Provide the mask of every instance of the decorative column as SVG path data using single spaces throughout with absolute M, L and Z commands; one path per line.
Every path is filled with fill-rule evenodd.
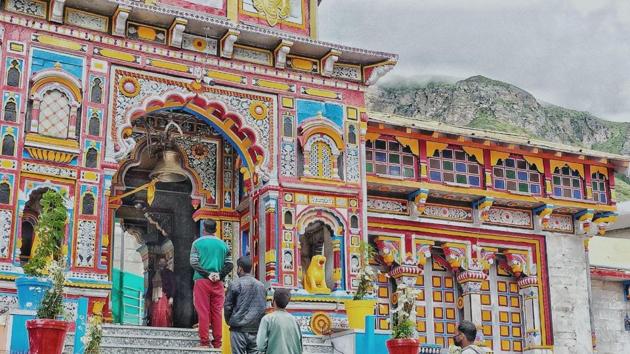
M 30 128 L 30 132 L 37 133 L 38 131 L 39 120 L 40 110 L 41 101 L 43 97 L 38 93 L 34 93 L 36 94 L 31 95 L 32 105 L 31 117 Z
M 456 278 L 458 282 L 461 286 L 463 291 L 464 309 L 464 319 L 473 322 L 479 329 L 482 323 L 481 310 L 481 288 L 483 281 L 487 279 L 487 275 L 483 271 L 483 265 L 476 261 L 474 261 L 468 269 L 458 274 Z
M 278 192 L 274 191 L 269 193 L 264 200 L 264 217 L 265 223 L 264 227 L 265 235 L 265 265 L 266 275 L 265 280 L 269 282 L 277 279 L 277 251 L 275 244 L 274 235 L 277 235 L 276 223 L 278 198 Z
M 341 244 L 342 236 L 334 236 L 332 241 L 333 251 L 333 271 L 332 278 L 334 282 L 332 291 L 337 291 L 342 289 L 341 284 L 342 275 L 341 254 Z
M 415 285 L 417 277 L 422 274 L 422 269 L 414 264 L 408 263 L 403 264 L 394 268 L 389 272 L 389 276 L 395 279 L 398 286 L 404 284 L 412 288 Z
M 518 280 L 519 291 L 523 301 L 523 307 L 522 305 L 525 333 L 525 340 L 524 353 L 540 353 L 544 352 L 541 346 L 542 341 L 540 316 L 538 278 L 534 275 L 530 276 L 526 276 Z
M 80 105 L 78 102 L 72 102 L 70 105 L 69 130 L 68 128 L 68 138 L 76 138 L 77 134 L 76 130 L 77 124 L 78 115 L 78 109 Z

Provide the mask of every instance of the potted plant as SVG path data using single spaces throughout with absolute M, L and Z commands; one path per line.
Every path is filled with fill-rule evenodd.
M 415 303 L 418 291 L 405 284 L 400 284 L 395 294 L 394 301 L 396 307 L 393 311 L 393 323 L 392 338 L 386 342 L 389 354 L 418 354 L 420 343 L 416 338 L 416 326 L 415 319 L 416 315 L 415 308 Z
M 20 309 L 31 310 L 36 310 L 41 302 L 44 295 L 52 286 L 51 280 L 46 277 L 46 271 L 48 263 L 53 259 L 58 260 L 63 256 L 61 249 L 61 245 L 65 235 L 66 224 L 68 216 L 65 204 L 65 191 L 59 192 L 50 190 L 44 193 L 40 202 L 42 208 L 42 212 L 39 217 L 35 230 L 39 242 L 30 259 L 23 267 L 24 275 L 16 279 L 16 285 Z
M 70 323 L 63 320 L 64 315 L 63 296 L 63 288 L 65 281 L 64 267 L 63 262 L 58 262 L 54 260 L 49 263 L 47 270 L 48 275 L 51 279 L 53 285 L 51 289 L 45 293 L 44 297 L 37 311 L 37 319 L 27 321 L 26 324 L 29 336 L 29 354 L 61 354 L 63 350 L 66 334 L 69 327 Z
M 360 263 L 358 276 L 359 282 L 357 290 L 352 300 L 345 301 L 345 307 L 348 319 L 349 328 L 365 330 L 365 317 L 374 313 L 376 300 L 365 298 L 373 291 L 373 285 L 376 276 L 376 272 L 373 267 L 369 265 L 370 260 L 374 256 L 375 252 L 372 246 L 366 242 L 362 242 L 360 246 L 360 252 L 361 256 L 359 260 Z

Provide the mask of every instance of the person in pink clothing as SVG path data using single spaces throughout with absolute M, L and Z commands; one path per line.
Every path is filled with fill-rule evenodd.
M 208 235 L 200 237 L 193 242 L 190 255 L 190 263 L 194 271 L 193 303 L 197 313 L 199 321 L 198 329 L 201 347 L 208 347 L 221 348 L 222 340 L 222 312 L 224 304 L 225 292 L 223 283 L 225 276 L 231 272 L 233 267 L 229 248 L 224 242 L 215 236 L 216 224 L 215 220 L 205 220 L 204 225 L 204 230 Z M 210 328 L 212 332 L 212 342 L 210 342 L 209 335 Z

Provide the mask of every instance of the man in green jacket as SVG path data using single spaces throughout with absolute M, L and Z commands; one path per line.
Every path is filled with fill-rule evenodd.
M 258 351 L 268 354 L 302 354 L 303 350 L 302 345 L 302 333 L 296 320 L 286 309 L 290 299 L 290 293 L 288 289 L 275 289 L 272 305 L 275 311 L 264 316 L 261 321 L 256 339 Z
M 225 295 L 223 281 L 226 275 L 230 273 L 233 267 L 229 248 L 224 242 L 215 236 L 217 223 L 213 220 L 204 220 L 204 230 L 207 235 L 202 236 L 193 242 L 190 255 L 190 263 L 194 271 L 193 302 L 198 315 L 199 323 L 198 329 L 201 347 L 208 347 L 221 348 L 222 340 L 222 311 L 224 304 Z M 209 333 L 210 328 L 212 332 L 212 342 L 210 344 Z

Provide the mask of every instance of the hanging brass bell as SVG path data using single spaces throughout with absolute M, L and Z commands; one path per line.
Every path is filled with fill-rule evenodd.
M 188 177 L 181 165 L 178 151 L 166 148 L 161 154 L 161 158 L 156 164 L 149 176 L 152 179 L 156 179 L 160 182 L 170 183 L 186 181 Z

